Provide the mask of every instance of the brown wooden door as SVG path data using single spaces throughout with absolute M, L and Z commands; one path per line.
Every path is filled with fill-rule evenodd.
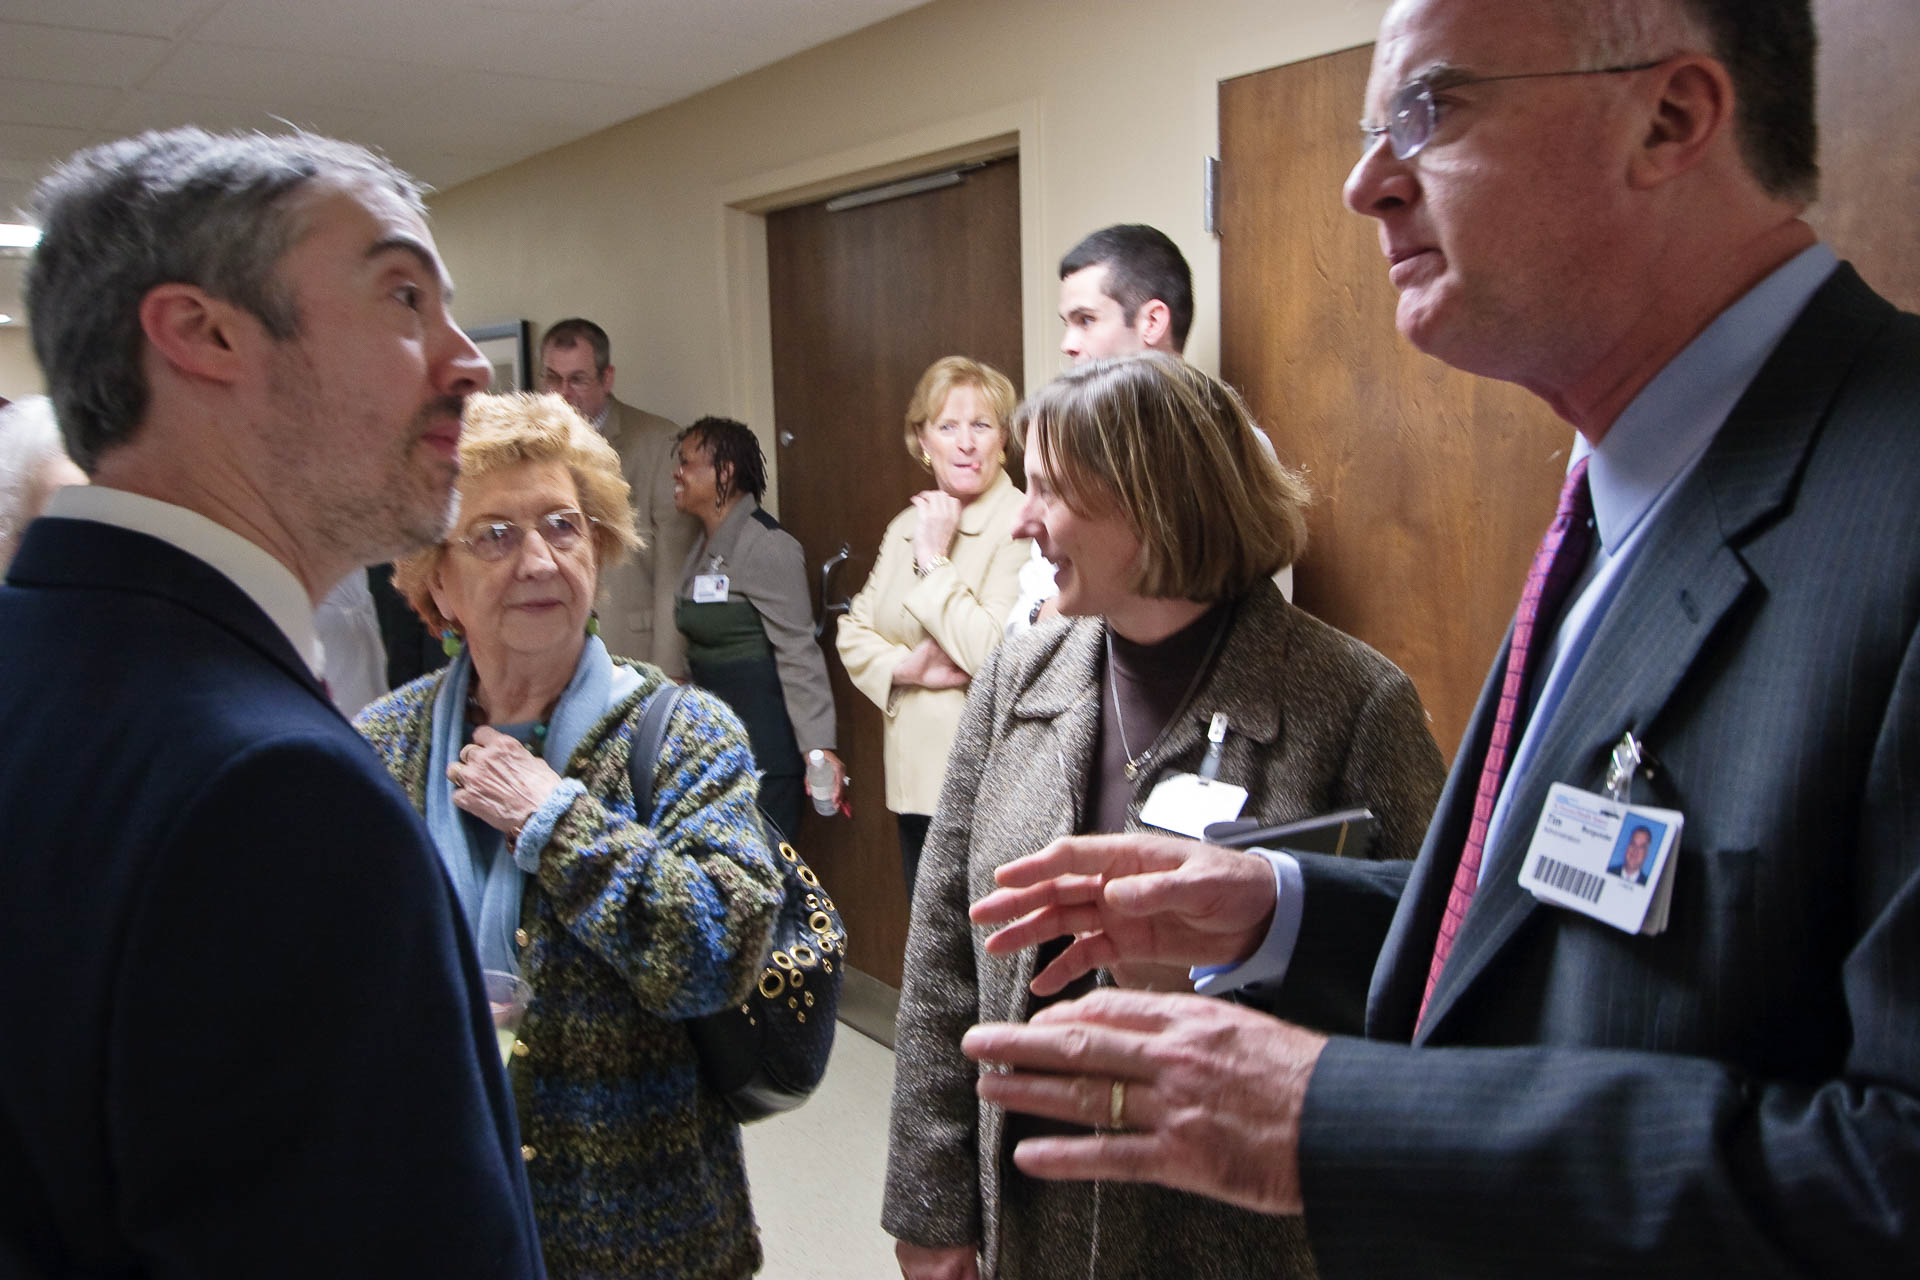
M 867 580 L 884 527 L 931 478 L 907 454 L 902 437 L 907 402 L 924 368 L 943 355 L 962 354 L 987 362 L 1022 385 L 1018 164 L 1008 158 L 967 174 L 959 185 L 838 212 L 813 204 L 769 214 L 767 232 L 781 523 L 804 545 L 816 592 L 821 566 L 845 545 L 850 557 L 834 574 L 832 599 L 845 600 Z M 908 914 L 894 819 L 884 804 L 880 711 L 850 686 L 834 648 L 834 618 L 821 637 L 833 681 L 841 754 L 853 779 L 854 822 L 805 816 L 798 846 L 815 866 L 847 921 L 852 964 L 896 987 L 900 983 Z
M 1296 603 L 1383 651 L 1412 677 L 1432 719 L 1436 740 L 1451 758 L 1520 592 L 1534 545 L 1549 520 L 1572 437 L 1571 428 L 1518 387 L 1462 374 L 1411 348 L 1394 330 L 1395 297 L 1379 251 L 1375 223 L 1343 208 L 1340 188 L 1358 153 L 1358 129 L 1371 45 L 1221 82 L 1222 374 L 1243 392 L 1283 458 L 1307 468 L 1316 494 L 1306 555 L 1296 569 Z M 1920 39 L 1920 9 L 1909 0 L 1825 0 L 1815 5 L 1822 33 L 1820 112 L 1825 178 L 1811 221 L 1880 290 L 1905 308 L 1920 308 L 1920 81 L 1905 73 Z
M 1306 468 L 1315 494 L 1307 551 L 1295 571 L 1295 603 L 1384 652 L 1412 678 L 1431 717 L 1435 739 L 1451 758 L 1525 577 L 1533 546 L 1551 514 L 1572 431 L 1519 388 L 1462 374 L 1411 348 L 1394 330 L 1395 300 L 1371 221 L 1344 209 L 1340 188 L 1359 150 L 1357 125 L 1371 54 L 1367 46 L 1223 82 L 1220 89 L 1222 168 L 1222 372 L 1244 395 L 1283 459 Z

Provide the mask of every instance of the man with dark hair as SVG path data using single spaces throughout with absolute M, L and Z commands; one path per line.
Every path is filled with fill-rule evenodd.
M 307 135 L 223 137 L 185 128 L 96 147 L 66 161 L 37 193 L 44 233 L 26 275 L 34 345 L 70 449 L 94 484 L 62 489 L 27 531 L 0 594 L 0 809 L 7 831 L 0 871 L 0 969 L 13 975 L 8 1016 L 31 1032 L 0 1060 L 0 1270 L 14 1275 L 539 1276 L 542 1272 L 516 1128 L 479 969 L 449 885 L 414 810 L 324 693 L 314 619 L 316 604 L 347 574 L 445 535 L 464 395 L 485 385 L 489 368 L 446 311 L 450 289 L 412 181 L 364 149 Z
M 1117 224 L 1088 234 L 1061 259 L 1059 314 L 1064 327 L 1061 350 L 1070 363 L 1156 351 L 1181 356 L 1194 316 L 1191 269 L 1173 240 L 1157 229 L 1143 224 Z M 1054 567 L 1036 547 L 1020 572 L 1020 593 L 1008 615 L 1004 632 L 1009 639 L 1051 614 L 1055 594 Z M 1285 598 L 1292 599 L 1292 570 L 1290 564 L 1273 574 Z M 1256 435 L 1271 457 L 1273 451 L 1269 438 L 1256 427 Z
M 1195 312 L 1190 267 L 1176 245 L 1155 227 L 1123 223 L 1091 233 L 1066 254 L 1059 263 L 1060 313 L 1064 328 L 1061 350 L 1072 363 L 1151 350 L 1182 354 Z
M 1048 933 L 1077 935 L 1041 993 L 1088 965 L 1136 960 L 1238 966 L 1202 977 L 1281 1016 L 1197 996 L 1105 991 L 1016 1027 L 975 1028 L 968 1052 L 1018 1069 L 980 1077 L 983 1100 L 1111 1128 L 1097 1137 L 1029 1140 L 1012 1158 L 1038 1176 L 1151 1179 L 1277 1213 L 1302 1213 L 1323 1276 L 1911 1275 L 1920 1252 L 1920 646 L 1920 320 L 1879 298 L 1801 220 L 1813 187 L 1813 22 L 1808 0 L 1397 0 L 1385 17 L 1364 102 L 1370 141 L 1345 186 L 1348 205 L 1377 221 L 1405 337 L 1456 367 L 1528 386 L 1577 430 L 1559 510 L 1415 864 L 1368 864 L 1130 837 L 1064 842 L 999 872 L 1005 889 L 973 910 L 977 924 L 1030 918 L 986 945 L 996 955 Z M 1682 813 L 1665 930 L 1637 935 L 1528 893 L 1533 843 L 1567 838 L 1547 800 L 1555 783 L 1597 794 L 1628 734 L 1643 748 L 1633 798 Z
M 563 395 L 619 452 L 631 491 L 638 527 L 646 546 L 604 576 L 611 608 L 600 620 L 602 638 L 612 653 L 653 663 L 672 677 L 686 677 L 685 643 L 674 622 L 674 595 L 687 553 L 700 529 L 697 521 L 675 509 L 672 499 L 672 475 L 679 427 L 670 420 L 619 401 L 612 394 L 615 374 L 607 332 L 590 320 L 571 318 L 554 323 L 542 337 L 540 348 L 542 389 Z

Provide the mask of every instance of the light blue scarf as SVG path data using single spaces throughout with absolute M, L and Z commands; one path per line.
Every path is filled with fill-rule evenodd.
M 533 846 L 521 864 L 501 833 L 488 828 L 478 842 L 471 838 L 472 827 L 451 801 L 452 787 L 445 770 L 469 739 L 466 710 L 473 673 L 470 656 L 463 650 L 450 665 L 433 703 L 426 794 L 426 825 L 455 888 L 473 937 L 482 968 L 519 973 L 513 934 L 519 924 L 525 874 L 537 870 L 538 848 L 546 842 L 543 831 L 536 843 L 528 838 L 535 824 L 530 821 L 520 843 Z M 573 752 L 590 729 L 641 682 L 638 674 L 628 667 L 615 668 L 601 639 L 589 634 L 571 680 L 561 696 L 549 726 L 544 757 L 563 777 Z M 568 804 L 581 787 L 572 781 L 564 798 Z M 542 824 L 549 832 L 556 812 Z

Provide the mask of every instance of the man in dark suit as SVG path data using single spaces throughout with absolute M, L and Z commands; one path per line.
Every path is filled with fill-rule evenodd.
M 1799 219 L 1814 190 L 1812 18 L 1806 0 L 1397 0 L 1382 25 L 1365 104 L 1372 139 L 1346 185 L 1349 206 L 1378 220 L 1405 336 L 1454 365 L 1534 389 L 1579 431 L 1565 502 L 1412 869 L 1131 838 L 1061 843 L 1006 869 L 976 922 L 1017 922 L 989 945 L 1000 952 L 1053 932 L 1081 935 L 1039 987 L 1119 957 L 1236 966 L 1205 977 L 1282 1018 L 1218 999 L 1109 991 L 1048 1010 L 1027 1027 L 976 1027 L 968 1052 L 1017 1069 L 981 1077 L 983 1097 L 1120 1132 L 1024 1142 L 1014 1160 L 1034 1175 L 1150 1179 L 1278 1213 L 1300 1213 L 1325 1276 L 1911 1275 L 1920 1249 L 1920 503 L 1920 321 L 1876 297 Z M 1532 896 L 1520 881 L 1551 784 L 1603 791 L 1610 752 L 1630 733 L 1646 752 L 1633 800 L 1683 812 L 1666 930 L 1636 935 Z
M 0 971 L 8 975 L 11 1045 L 0 1064 L 0 1265 L 6 1276 L 541 1276 L 518 1138 L 483 989 L 451 890 L 412 808 L 323 692 L 312 609 L 344 574 L 444 535 L 464 396 L 486 384 L 488 367 L 447 314 L 448 285 L 413 182 L 361 148 L 307 135 L 216 137 L 189 128 L 81 152 L 41 185 L 42 238 L 27 275 L 34 344 L 71 453 L 95 483 L 62 491 L 26 535 L 0 594 L 0 816 Z
M 685 645 L 674 619 L 675 601 L 687 555 L 700 530 L 699 521 L 674 507 L 672 479 L 680 428 L 670 420 L 618 400 L 612 395 L 615 374 L 608 335 L 598 324 L 578 317 L 555 322 L 541 338 L 541 388 L 564 396 L 619 452 L 645 548 L 607 573 L 608 614 L 600 619 L 602 638 L 613 654 L 651 662 L 676 679 L 687 676 Z

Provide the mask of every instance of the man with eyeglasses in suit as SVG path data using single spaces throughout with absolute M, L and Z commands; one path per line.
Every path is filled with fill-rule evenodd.
M 673 622 L 674 596 L 687 553 L 700 529 L 697 521 L 673 507 L 672 477 L 680 428 L 669 419 L 622 402 L 612 395 L 615 375 L 608 335 L 597 323 L 577 317 L 557 321 L 543 335 L 540 346 L 541 389 L 564 396 L 620 453 L 645 548 L 607 573 L 608 615 L 600 619 L 602 639 L 612 654 L 650 662 L 677 679 L 687 675 L 684 641 Z

